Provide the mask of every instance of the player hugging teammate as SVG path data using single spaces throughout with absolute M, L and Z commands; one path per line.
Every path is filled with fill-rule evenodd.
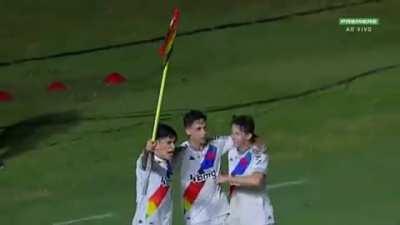
M 162 186 L 164 177 L 170 180 L 172 169 L 180 168 L 181 195 L 183 199 L 185 225 L 246 225 L 253 224 L 268 225 L 274 223 L 272 208 L 265 191 L 265 180 L 267 172 L 268 158 L 264 149 L 255 143 L 256 138 L 253 119 L 248 116 L 235 117 L 232 122 L 232 136 L 222 136 L 210 140 L 207 135 L 207 116 L 200 111 L 190 110 L 183 118 L 184 128 L 188 139 L 182 143 L 180 152 L 172 150 L 177 136 L 174 130 L 167 125 L 169 131 L 162 135 L 157 135 L 157 142 L 148 142 L 145 152 L 154 152 L 154 157 L 147 186 L 145 180 L 145 169 L 137 164 L 137 208 L 132 225 L 171 225 L 172 203 L 168 181 L 162 190 L 156 188 Z M 223 155 L 228 155 L 230 173 L 226 175 L 222 174 L 220 170 Z M 221 183 L 228 183 L 231 187 L 230 202 L 222 190 Z M 144 153 L 138 158 L 138 164 L 142 164 Z M 143 187 L 149 191 L 144 192 Z

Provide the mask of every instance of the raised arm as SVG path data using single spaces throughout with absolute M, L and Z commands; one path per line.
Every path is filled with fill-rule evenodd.
M 148 160 L 150 160 L 149 156 L 151 158 L 154 151 L 156 144 L 156 142 L 152 140 L 148 140 L 142 154 L 141 161 L 141 168 L 142 170 L 146 170 Z

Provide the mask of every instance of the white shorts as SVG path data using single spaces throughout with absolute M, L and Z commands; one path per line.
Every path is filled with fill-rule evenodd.
M 230 204 L 230 214 L 227 220 L 226 225 L 270 225 L 275 224 L 272 205 L 270 203 L 269 199 L 260 198 L 255 202 L 253 198 L 251 201 L 246 201 L 247 199 L 242 198 L 240 199 L 236 198 L 232 198 Z

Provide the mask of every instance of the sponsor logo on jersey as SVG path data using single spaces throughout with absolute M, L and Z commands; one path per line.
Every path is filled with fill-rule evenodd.
M 205 181 L 210 178 L 214 179 L 218 178 L 217 177 L 215 169 L 210 170 L 212 171 L 202 173 L 202 174 L 199 173 L 195 174 L 191 174 L 190 177 L 191 182 L 201 182 Z

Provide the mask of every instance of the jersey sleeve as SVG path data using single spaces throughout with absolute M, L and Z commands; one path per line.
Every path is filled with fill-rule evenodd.
M 256 153 L 254 157 L 255 157 L 255 161 L 253 166 L 253 170 L 254 172 L 258 172 L 266 174 L 267 173 L 267 169 L 269 161 L 269 158 L 267 154 L 263 153 Z
M 218 136 L 220 137 L 216 137 L 213 141 L 213 144 L 217 146 L 218 150 L 220 153 L 222 155 L 226 153 L 231 149 L 234 147 L 232 138 L 230 137 L 232 136 Z
M 144 184 L 143 181 L 145 174 L 145 170 L 142 169 L 142 164 L 143 152 L 138 158 L 136 162 L 136 202 L 137 204 L 140 200 L 143 194 L 143 188 Z

